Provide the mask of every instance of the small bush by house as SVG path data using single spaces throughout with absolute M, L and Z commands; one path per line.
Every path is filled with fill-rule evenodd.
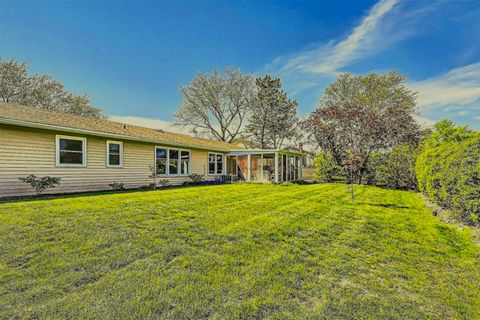
M 125 183 L 117 182 L 112 182 L 114 183 L 108 185 L 113 189 L 111 190 L 123 190 L 125 189 L 124 184 Z
M 38 177 L 32 174 L 26 177 L 21 177 L 18 179 L 24 183 L 30 184 L 35 190 L 37 196 L 41 195 L 44 190 L 50 188 L 54 188 L 55 186 L 60 184 L 61 178 L 57 177 L 52 177 L 48 176 L 42 177 Z

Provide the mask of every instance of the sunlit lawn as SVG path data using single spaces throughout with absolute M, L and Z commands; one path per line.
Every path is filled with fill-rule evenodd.
M 145 319 L 235 319 L 241 318 L 310 319 L 480 319 L 480 272 L 479 251 L 468 231 L 461 231 L 439 222 L 428 211 L 418 196 L 412 193 L 386 190 L 370 187 L 358 187 L 357 204 L 352 204 L 344 186 L 331 184 L 282 186 L 243 184 L 88 196 L 5 203 L 0 203 L 0 318 Z

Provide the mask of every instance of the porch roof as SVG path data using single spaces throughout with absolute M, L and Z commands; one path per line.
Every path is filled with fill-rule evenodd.
M 236 150 L 232 150 L 226 154 L 229 155 L 242 155 L 263 154 L 276 154 L 274 153 L 283 154 L 294 155 L 298 156 L 302 156 L 302 153 L 288 150 L 274 149 L 240 149 Z

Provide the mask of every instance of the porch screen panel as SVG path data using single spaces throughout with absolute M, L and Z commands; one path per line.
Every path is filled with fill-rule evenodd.
M 245 155 L 240 155 L 242 156 L 238 156 L 237 160 L 238 170 L 238 174 L 239 178 L 243 180 L 247 180 L 248 176 L 248 157 Z
M 250 168 L 251 172 L 250 179 L 252 181 L 262 181 L 262 172 L 261 155 L 255 154 L 250 155 L 251 158 Z
M 298 180 L 302 178 L 301 175 L 302 159 L 303 158 L 297 157 L 297 180 Z
M 263 157 L 262 167 L 263 171 L 263 181 L 270 181 L 274 180 L 275 166 L 275 154 L 264 154 Z
M 298 158 L 295 156 L 292 157 L 293 163 L 293 180 L 298 180 Z
M 292 177 L 291 162 L 291 157 L 288 155 L 286 155 L 286 161 L 287 177 L 287 181 L 291 181 Z
M 281 181 L 283 180 L 283 167 L 282 169 L 283 158 L 281 154 L 279 154 L 278 157 L 278 180 Z
M 236 157 L 228 156 L 226 158 L 227 170 L 227 174 L 230 175 L 237 175 L 237 164 Z
M 289 158 L 290 172 L 290 179 L 291 181 L 295 180 L 295 169 L 294 165 L 295 161 L 295 157 L 294 156 L 290 156 Z

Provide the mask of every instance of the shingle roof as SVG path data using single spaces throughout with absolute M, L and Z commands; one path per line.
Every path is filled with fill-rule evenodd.
M 242 148 L 235 144 L 205 139 L 195 138 L 188 135 L 175 133 L 147 128 L 106 120 L 72 115 L 70 114 L 11 104 L 0 103 L 0 122 L 29 126 L 35 124 L 46 127 L 51 126 L 56 127 L 60 132 L 62 128 L 64 129 L 71 129 L 84 131 L 94 135 L 114 135 L 127 140 L 138 140 L 178 146 L 187 146 L 193 148 L 212 150 L 227 151 Z

